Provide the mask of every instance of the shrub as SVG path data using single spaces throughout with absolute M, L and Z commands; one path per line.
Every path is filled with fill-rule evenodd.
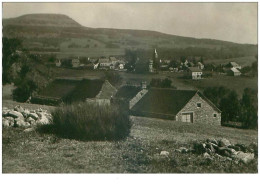
M 100 106 L 95 104 L 83 103 L 71 105 L 66 105 L 59 108 L 52 112 L 53 119 L 53 123 L 47 128 L 51 128 L 52 132 L 62 137 L 83 140 L 117 140 L 125 138 L 129 134 L 130 130 L 131 124 L 129 116 L 127 112 L 118 107 L 113 105 L 109 106 L 108 105 Z

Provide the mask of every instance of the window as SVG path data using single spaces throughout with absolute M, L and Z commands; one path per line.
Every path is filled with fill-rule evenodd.
M 201 103 L 197 103 L 197 107 L 200 108 L 201 108 Z
M 217 116 L 217 114 L 213 114 L 213 117 L 216 118 Z

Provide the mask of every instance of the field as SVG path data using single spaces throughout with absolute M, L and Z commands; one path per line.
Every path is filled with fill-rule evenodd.
M 209 60 L 205 60 L 205 63 L 208 64 L 218 65 L 222 64 L 223 65 L 227 64 L 232 61 L 237 63 L 243 67 L 247 66 L 251 66 L 254 61 L 256 61 L 256 58 L 253 56 L 248 56 L 246 57 L 241 57 L 226 59 L 221 59 L 213 60 L 215 59 Z
M 126 139 L 118 142 L 98 141 L 83 142 L 75 140 L 63 139 L 47 134 L 39 134 L 36 132 L 24 133 L 22 129 L 3 129 L 3 173 L 242 173 L 257 173 L 257 159 L 246 165 L 240 163 L 236 164 L 231 161 L 219 161 L 217 158 L 209 163 L 203 156 L 189 153 L 184 154 L 173 151 L 181 146 L 189 148 L 194 140 L 204 140 L 208 138 L 220 138 L 224 137 L 228 139 L 233 143 L 242 143 L 247 145 L 253 142 L 257 142 L 257 132 L 253 130 L 242 130 L 223 127 L 215 127 L 203 125 L 194 125 L 178 123 L 173 121 L 169 121 L 136 117 L 132 117 L 133 125 L 130 136 Z M 164 150 L 170 152 L 169 157 L 163 157 L 158 154 Z

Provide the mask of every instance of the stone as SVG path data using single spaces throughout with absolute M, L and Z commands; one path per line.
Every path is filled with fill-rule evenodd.
M 44 115 L 42 115 L 42 117 L 36 121 L 37 124 L 42 125 L 50 124 L 50 120 Z
M 22 113 L 25 118 L 27 118 L 29 116 L 30 112 L 29 110 L 25 109 Z
M 222 147 L 226 147 L 231 145 L 230 141 L 224 138 L 222 138 L 219 142 L 219 146 Z
M 219 147 L 218 151 L 218 155 L 219 153 L 220 155 L 230 157 L 231 155 L 231 151 L 227 149 L 229 148 L 226 147 Z
M 169 152 L 167 151 L 161 151 L 160 155 L 163 156 L 168 156 L 169 154 Z
M 15 126 L 18 127 L 26 127 L 30 126 L 30 123 L 28 122 L 23 121 L 23 120 L 18 119 L 16 120 L 15 121 Z
M 14 118 L 12 117 L 5 117 L 4 119 L 8 120 L 10 123 L 11 121 L 14 122 Z
M 19 105 L 17 105 L 16 107 L 15 105 L 14 111 L 16 111 L 21 113 L 25 110 Z
M 184 147 L 180 147 L 179 150 L 181 150 L 181 153 L 188 153 L 189 151 L 190 150 Z
M 14 111 L 10 111 L 9 113 L 8 111 L 8 116 L 10 116 L 16 118 L 24 118 L 22 114 L 20 112 Z
M 35 130 L 35 128 L 33 127 L 29 128 L 28 128 L 23 131 L 25 132 L 31 132 Z
M 5 129 L 6 128 L 10 127 L 10 124 L 8 120 L 2 119 L 2 125 Z
M 31 117 L 29 117 L 25 120 L 30 123 L 32 121 L 36 121 Z
M 206 152 L 206 144 L 202 143 L 195 143 L 194 145 L 194 149 L 196 153 L 201 154 Z
M 8 116 L 9 111 L 7 110 L 3 110 L 2 113 L 3 118 L 4 117 Z
M 208 158 L 206 157 L 210 157 L 210 153 L 209 155 L 206 151 L 203 155 L 203 157 Z
M 40 117 L 35 113 L 31 113 L 27 116 L 33 118 L 35 120 L 36 120 Z
M 256 155 L 258 155 L 258 144 L 254 142 L 252 143 L 248 146 L 251 151 L 252 149 L 252 152 Z
M 254 159 L 254 153 L 245 153 L 241 151 L 238 151 L 236 155 L 233 157 L 236 159 L 243 162 L 243 163 L 247 164 Z

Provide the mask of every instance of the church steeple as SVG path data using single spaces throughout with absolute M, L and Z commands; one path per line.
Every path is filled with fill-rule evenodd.
M 156 49 L 154 49 L 154 58 L 157 59 L 158 57 L 158 55 Z

